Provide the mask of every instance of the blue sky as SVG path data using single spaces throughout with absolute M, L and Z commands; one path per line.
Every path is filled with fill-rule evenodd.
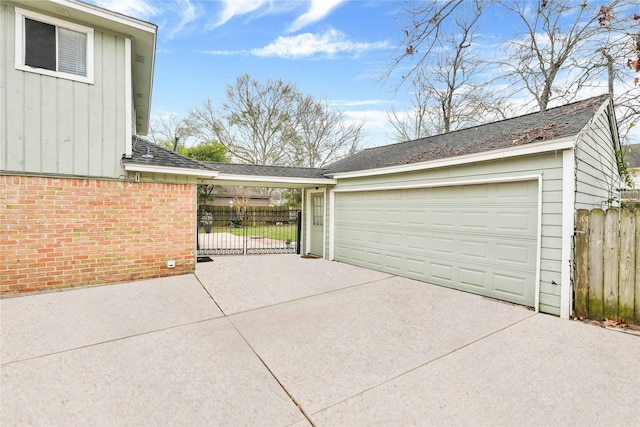
M 303 94 L 311 94 L 317 99 L 328 100 L 332 106 L 347 113 L 347 120 L 366 120 L 365 145 L 386 143 L 389 130 L 384 113 L 394 105 L 397 109 L 405 103 L 404 97 L 395 91 L 392 82 L 382 83 L 377 80 L 386 69 L 401 38 L 402 1 L 352 1 L 330 0 L 317 1 L 287 0 L 266 1 L 256 0 L 205 1 L 181 0 L 93 0 L 97 5 L 148 21 L 159 25 L 152 106 L 152 116 L 174 113 L 181 117 L 186 115 L 190 109 L 209 97 L 218 105 L 224 100 L 226 85 L 233 84 L 239 75 L 247 73 L 259 81 L 279 78 L 296 84 Z
M 329 102 L 335 108 L 346 112 L 347 120 L 366 121 L 364 146 L 373 146 L 393 142 L 391 125 L 387 123 L 386 113 L 392 108 L 399 112 L 409 107 L 408 84 L 397 90 L 397 77 L 381 82 L 380 78 L 390 65 L 403 36 L 402 28 L 407 17 L 402 8 L 407 2 L 399 0 L 88 0 L 99 6 L 154 23 L 159 26 L 151 117 L 174 114 L 181 118 L 187 115 L 189 110 L 208 98 L 218 106 L 224 101 L 226 85 L 234 84 L 237 77 L 245 73 L 262 82 L 270 78 L 296 83 L 301 92 Z M 477 47 L 495 50 L 496 43 L 513 32 L 515 25 L 502 17 L 488 15 Z M 579 96 L 583 98 L 606 93 L 603 85 Z

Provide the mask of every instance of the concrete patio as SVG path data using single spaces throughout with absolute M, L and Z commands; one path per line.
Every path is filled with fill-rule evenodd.
M 288 255 L 214 257 L 214 262 L 198 264 L 196 275 L 192 275 L 2 299 L 0 303 L 1 384 L 0 425 L 182 425 L 267 426 L 530 425 L 630 426 L 640 424 L 640 337 L 541 314 L 519 307 L 448 289 L 340 263 Z

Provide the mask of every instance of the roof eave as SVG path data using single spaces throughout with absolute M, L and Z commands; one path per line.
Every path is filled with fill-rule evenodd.
M 308 178 L 298 177 L 276 176 L 244 175 L 229 174 L 219 173 L 211 183 L 220 184 L 223 180 L 225 184 L 236 185 L 254 186 L 267 187 L 279 187 L 300 188 L 312 186 L 318 186 L 335 185 L 337 180 L 329 178 Z
M 210 170 L 182 168 L 162 166 L 152 165 L 148 165 L 133 163 L 125 163 L 124 166 L 125 170 L 131 172 L 156 173 L 178 175 L 194 176 L 195 177 L 205 179 L 213 179 L 218 176 L 219 172 Z
M 498 160 L 513 157 L 522 156 L 560 150 L 570 149 L 574 147 L 576 140 L 575 135 L 565 137 L 537 143 L 517 146 L 459 156 L 401 165 L 370 169 L 335 173 L 331 175 L 335 180 L 391 174 L 409 172 L 461 165 L 484 161 Z

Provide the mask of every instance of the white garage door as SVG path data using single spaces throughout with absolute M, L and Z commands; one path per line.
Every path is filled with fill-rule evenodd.
M 534 306 L 536 273 L 538 204 L 537 181 L 514 182 L 418 189 L 335 193 L 335 259 L 341 261 L 524 305 Z

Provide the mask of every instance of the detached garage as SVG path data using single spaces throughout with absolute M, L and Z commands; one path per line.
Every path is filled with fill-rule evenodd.
M 326 205 L 325 245 L 328 258 L 531 307 L 540 311 L 568 317 L 572 306 L 573 246 L 575 209 L 605 208 L 616 201 L 621 182 L 616 154 L 620 149 L 612 104 L 608 96 L 600 96 L 538 113 L 413 141 L 367 149 L 329 166 L 327 175 L 337 183 L 325 189 Z

